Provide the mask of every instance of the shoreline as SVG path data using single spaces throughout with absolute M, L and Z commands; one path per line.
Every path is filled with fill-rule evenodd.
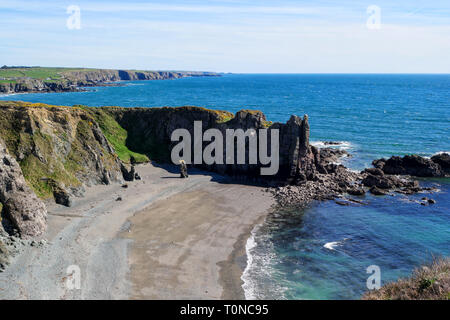
M 48 229 L 44 236 L 48 243 L 42 246 L 25 246 L 0 276 L 0 299 L 217 299 L 244 299 L 241 276 L 247 260 L 245 249 L 247 239 L 253 227 L 266 217 L 274 201 L 272 196 L 260 187 L 236 184 L 229 178 L 193 169 L 188 179 L 179 179 L 178 174 L 150 164 L 135 166 L 144 180 L 127 183 L 129 188 L 122 188 L 120 184 L 94 186 L 87 188 L 85 197 L 75 199 L 73 206 L 69 208 L 54 204 L 48 204 Z M 66 285 L 68 279 L 67 268 L 72 265 L 80 266 L 81 273 L 81 290 L 69 290 Z M 242 206 L 243 199 L 251 198 L 248 203 Z M 124 200 L 117 201 L 118 196 Z

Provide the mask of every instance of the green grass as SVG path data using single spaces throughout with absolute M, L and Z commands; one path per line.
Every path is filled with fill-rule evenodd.
M 450 300 L 450 258 L 436 258 L 430 263 L 422 267 L 415 269 L 411 277 L 397 280 L 399 281 L 386 284 L 378 290 L 367 292 L 363 297 L 363 299 L 370 300 Z
M 149 158 L 143 154 L 131 151 L 127 146 L 128 132 L 117 123 L 114 118 L 99 108 L 81 107 L 85 110 L 91 113 L 91 114 L 97 122 L 108 141 L 113 147 L 119 159 L 126 163 L 130 163 L 132 157 L 134 158 L 136 163 L 141 163 L 148 162 Z
M 17 78 L 26 78 L 42 80 L 48 82 L 57 82 L 61 81 L 63 74 L 70 74 L 70 72 L 81 72 L 94 71 L 99 69 L 75 68 L 65 68 L 43 67 L 32 67 L 30 68 L 22 68 L 0 69 L 0 78 L 4 78 L 0 83 L 8 83 L 15 82 Z

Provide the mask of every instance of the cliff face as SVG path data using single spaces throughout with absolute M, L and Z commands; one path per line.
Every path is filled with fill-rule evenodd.
M 303 120 L 295 115 L 285 124 L 276 123 L 269 126 L 269 123 L 261 112 L 244 110 L 237 112 L 235 116 L 228 112 L 216 111 L 193 107 L 165 108 L 114 108 L 106 107 L 101 109 L 114 117 L 119 124 L 128 132 L 128 146 L 134 151 L 148 155 L 150 159 L 166 162 L 170 162 L 170 154 L 172 149 L 178 142 L 171 142 L 171 134 L 176 129 L 186 129 L 194 138 L 194 121 L 201 121 L 203 131 L 212 128 L 220 130 L 225 138 L 227 129 L 241 129 L 245 131 L 249 129 L 268 129 L 268 150 L 271 150 L 271 130 L 279 129 L 279 169 L 277 174 L 273 176 L 262 177 L 260 171 L 262 163 L 248 164 L 249 151 L 247 143 L 245 152 L 247 164 L 216 164 L 208 165 L 204 164 L 196 166 L 204 169 L 234 176 L 242 176 L 247 178 L 277 180 L 285 181 L 289 183 L 313 178 L 316 171 L 316 165 L 313 150 L 309 144 L 309 127 L 307 115 Z M 204 141 L 203 148 L 210 143 Z
M 38 198 L 45 199 L 52 198 L 58 203 L 70 206 L 70 198 L 74 196 L 82 196 L 86 185 L 107 184 L 132 178 L 134 170 L 130 170 L 127 164 L 135 162 L 144 162 L 150 159 L 162 162 L 171 162 L 170 154 L 173 146 L 179 142 L 171 142 L 171 134 L 176 129 L 187 129 L 194 137 L 194 121 L 201 121 L 204 131 L 211 128 L 217 129 L 225 136 L 226 129 L 269 129 L 269 138 L 271 130 L 278 129 L 280 142 L 279 159 L 279 169 L 276 175 L 263 177 L 260 175 L 261 163 L 253 164 L 202 164 L 198 166 L 204 169 L 230 175 L 258 180 L 265 179 L 287 183 L 294 183 L 315 178 L 317 154 L 309 144 L 309 128 L 307 116 L 303 119 L 294 116 L 285 124 L 276 123 L 271 125 L 261 112 L 244 110 L 234 114 L 195 107 L 163 108 L 127 108 L 107 107 L 101 108 L 48 106 L 43 104 L 32 104 L 20 102 L 0 102 L 0 140 L 2 138 L 0 158 L 6 159 L 0 167 L 0 202 L 3 206 L 2 217 L 7 220 L 24 235 L 33 236 L 42 233 L 45 228 L 45 207 Z M 249 149 L 246 143 L 246 163 L 248 163 Z M 203 148 L 210 143 L 205 141 Z M 269 139 L 268 151 L 271 143 Z
M 38 104 L 11 103 L 3 102 L 0 105 L 0 136 L 4 141 L 9 153 L 18 161 L 29 184 L 39 197 L 44 198 L 52 197 L 55 188 L 67 189 L 69 193 L 78 194 L 82 193 L 83 184 L 88 185 L 102 183 L 107 184 L 121 179 L 121 163 L 96 121 L 84 110 L 80 108 L 56 107 L 42 107 Z
M 210 72 L 196 72 L 156 71 L 115 70 L 103 69 L 81 69 L 75 70 L 65 71 L 58 73 L 58 79 L 42 79 L 26 77 L 11 78 L 11 82 L 0 83 L 0 93 L 40 92 L 54 92 L 77 91 L 79 87 L 83 87 L 104 85 L 105 83 L 123 80 L 157 80 L 174 79 L 186 77 L 209 76 L 218 76 L 218 74 Z

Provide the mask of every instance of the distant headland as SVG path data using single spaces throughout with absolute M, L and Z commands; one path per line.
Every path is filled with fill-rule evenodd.
M 113 82 L 124 80 L 158 80 L 175 79 L 187 77 L 202 77 L 206 76 L 215 77 L 221 75 L 214 72 L 192 71 L 157 71 L 135 70 L 76 68 L 44 67 L 34 66 L 30 67 L 24 66 L 6 66 L 0 67 L 0 93 L 8 94 L 17 93 L 46 92 L 60 92 L 81 91 L 83 87 L 115 85 Z

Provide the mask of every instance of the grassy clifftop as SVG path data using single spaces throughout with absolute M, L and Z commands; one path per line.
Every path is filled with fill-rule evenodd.
M 450 300 L 450 258 L 440 258 L 435 260 L 431 263 L 415 270 L 410 278 L 401 279 L 396 282 L 387 284 L 378 290 L 367 293 L 363 298 L 366 300 Z

